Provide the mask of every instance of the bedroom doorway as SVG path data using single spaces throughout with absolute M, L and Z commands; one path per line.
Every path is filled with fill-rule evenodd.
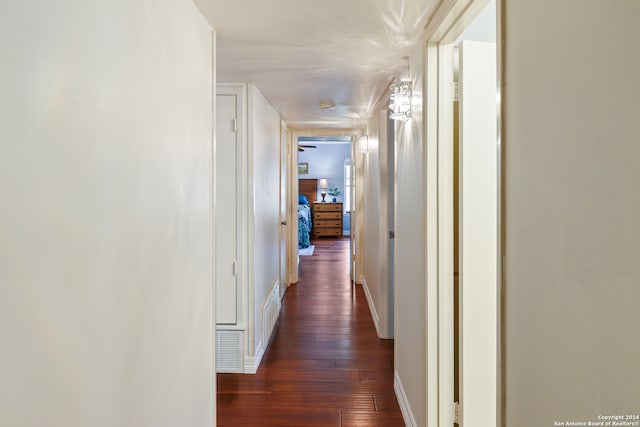
M 351 160 L 352 131 L 328 130 L 322 130 L 301 132 L 293 131 L 293 141 L 298 144 L 295 169 L 296 178 L 296 187 L 292 193 L 294 199 L 298 201 L 298 212 L 294 221 L 296 260 L 301 256 L 313 256 L 315 239 L 349 239 L 352 209 L 351 199 L 353 191 Z M 298 265 L 296 261 L 296 282 L 298 277 Z

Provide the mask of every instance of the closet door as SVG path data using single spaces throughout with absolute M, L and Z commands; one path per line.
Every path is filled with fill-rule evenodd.
M 241 149 L 241 135 L 238 131 L 239 127 L 238 119 L 241 115 L 241 96 L 236 93 L 226 93 L 220 90 L 217 96 L 216 113 L 216 134 L 215 173 L 216 177 L 215 198 L 215 228 L 214 232 L 215 250 L 216 324 L 235 325 L 238 321 L 238 290 L 239 258 L 238 189 L 238 174 Z

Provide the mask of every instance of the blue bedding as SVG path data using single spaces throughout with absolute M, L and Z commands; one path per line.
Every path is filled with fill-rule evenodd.
M 305 248 L 309 247 L 310 243 L 310 233 L 312 226 L 311 216 L 311 212 L 310 208 L 308 204 L 298 204 L 298 236 L 299 248 Z

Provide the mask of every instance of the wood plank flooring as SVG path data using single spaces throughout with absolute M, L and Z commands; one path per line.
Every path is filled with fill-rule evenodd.
M 314 255 L 300 257 L 300 283 L 290 286 L 285 296 L 280 319 L 257 374 L 253 375 L 218 374 L 217 423 L 218 427 L 347 427 L 362 426 L 387 427 L 404 426 L 401 414 L 393 389 L 393 340 L 378 340 L 361 285 L 356 286 L 354 296 L 349 274 L 349 239 L 319 239 L 312 242 L 316 246 Z

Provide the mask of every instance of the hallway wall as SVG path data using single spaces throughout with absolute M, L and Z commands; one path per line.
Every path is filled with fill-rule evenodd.
M 390 308 L 390 283 L 389 276 L 390 272 L 389 257 L 389 231 L 393 229 L 393 224 L 388 224 L 388 204 L 394 204 L 393 195 L 388 195 L 388 180 L 394 178 L 389 176 L 390 171 L 388 154 L 389 144 L 387 136 L 387 116 L 389 112 L 385 109 L 374 113 L 368 123 L 367 130 L 370 147 L 369 152 L 365 154 L 358 153 L 364 160 L 364 206 L 362 210 L 364 229 L 362 244 L 364 253 L 363 282 L 378 334 L 381 338 L 393 338 L 393 332 L 393 312 Z
M 249 221 L 254 225 L 251 231 L 253 235 L 248 242 L 250 257 L 253 261 L 252 276 L 254 295 L 252 310 L 254 314 L 250 351 L 249 356 L 262 357 L 255 352 L 263 351 L 267 343 L 262 341 L 263 331 L 262 308 L 274 285 L 279 279 L 279 230 L 280 224 L 279 207 L 280 119 L 278 114 L 254 85 L 250 84 L 248 88 L 249 106 L 249 134 L 250 148 L 253 152 L 249 167 L 249 174 L 253 190 L 250 197 L 253 205 L 253 216 Z
M 211 201 L 212 81 L 213 45 L 211 29 L 191 1 L 115 0 L 101 3 L 64 0 L 43 0 L 35 4 L 14 0 L 4 1 L 0 18 L 0 49 L 3 58 L 0 85 L 0 195 L 0 344 L 0 425 L 16 427 L 39 426 L 212 426 L 214 409 L 212 276 Z
M 404 123 L 396 122 L 396 183 L 395 278 L 395 369 L 397 378 L 401 381 L 416 422 L 417 427 L 426 425 L 426 319 L 425 220 L 426 211 L 424 179 L 422 99 L 418 94 L 422 93 L 424 70 L 424 54 L 422 44 L 418 43 L 411 58 L 411 73 L 410 78 L 413 83 L 413 106 L 412 119 Z
M 504 103 L 505 242 L 504 275 L 505 370 L 506 426 L 552 426 L 554 421 L 597 421 L 598 415 L 639 414 L 638 392 L 640 351 L 638 309 L 640 298 L 640 193 L 637 186 L 640 181 L 638 130 L 640 84 L 637 76 L 640 64 L 637 46 L 640 3 L 634 0 L 607 2 L 592 0 L 541 1 L 507 0 L 506 5 L 506 35 Z

